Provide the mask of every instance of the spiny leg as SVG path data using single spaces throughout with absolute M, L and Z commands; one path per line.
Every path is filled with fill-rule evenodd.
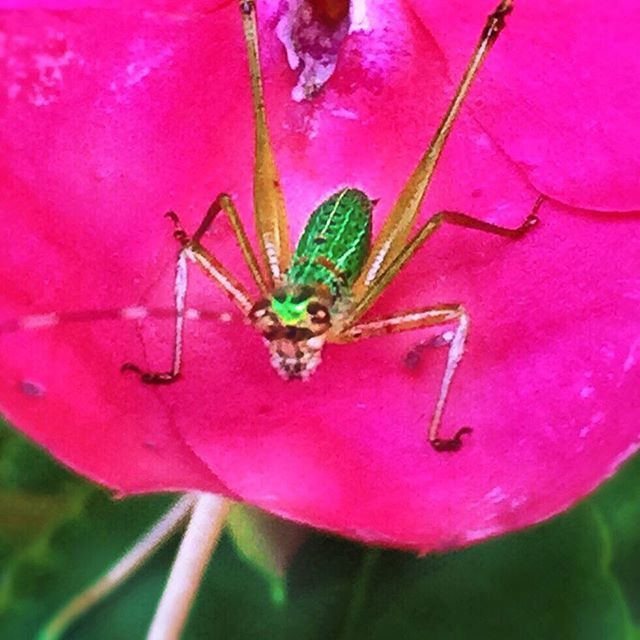
M 172 383 L 179 379 L 182 363 L 185 311 L 185 304 L 188 281 L 188 259 L 197 263 L 206 273 L 246 315 L 253 306 L 254 302 L 245 288 L 223 265 L 200 244 L 193 241 L 184 230 L 177 215 L 171 211 L 166 214 L 172 221 L 174 225 L 173 235 L 182 247 L 178 253 L 176 265 L 176 275 L 174 288 L 175 304 L 175 321 L 174 344 L 172 366 L 170 370 L 165 372 L 145 371 L 135 364 L 129 362 L 122 364 L 121 371 L 125 372 L 130 371 L 138 374 L 143 383 L 156 385 Z M 203 228 L 206 221 L 206 216 L 198 230 L 201 236 L 204 232 Z
M 360 298 L 377 277 L 397 256 L 402 250 L 413 226 L 417 214 L 450 131 L 473 81 L 485 57 L 505 25 L 505 18 L 512 10 L 512 0 L 503 0 L 488 18 L 478 43 L 450 105 L 427 149 L 402 190 L 376 239 L 366 263 L 353 287 L 354 297 Z
M 423 225 L 412 239 L 388 266 L 385 270 L 381 272 L 364 292 L 360 298 L 354 296 L 354 306 L 345 325 L 350 326 L 358 320 L 381 294 L 401 269 L 422 246 L 429 237 L 444 223 L 472 229 L 512 239 L 520 239 L 539 222 L 537 213 L 544 200 L 544 196 L 539 196 L 530 213 L 519 227 L 513 229 L 500 226 L 480 220 L 463 213 L 451 211 L 444 211 L 436 213 Z
M 199 245 L 202 238 L 212 224 L 216 216 L 222 211 L 227 215 L 246 263 L 256 284 L 264 297 L 268 296 L 268 290 L 256 257 L 236 208 L 229 194 L 221 193 L 216 198 L 210 206 L 200 225 L 196 231 L 192 236 L 191 243 L 195 245 Z
M 271 290 L 281 283 L 285 272 L 289 267 L 291 259 L 291 249 L 288 225 L 283 194 L 268 130 L 260 63 L 255 2 L 251 0 L 240 0 L 239 5 L 242 16 L 244 36 L 246 41 L 251 82 L 252 98 L 255 126 L 254 193 L 254 216 L 263 259 L 266 266 L 268 277 L 267 286 Z
M 460 428 L 452 438 L 440 438 L 439 429 L 449 389 L 456 369 L 463 355 L 469 324 L 469 318 L 462 305 L 452 304 L 407 312 L 357 324 L 346 329 L 334 339 L 338 342 L 350 342 L 367 338 L 433 326 L 457 321 L 457 327 L 450 343 L 447 361 L 436 406 L 428 430 L 428 441 L 436 451 L 445 452 L 458 451 L 462 445 L 462 436 L 471 433 L 472 429 L 468 427 Z

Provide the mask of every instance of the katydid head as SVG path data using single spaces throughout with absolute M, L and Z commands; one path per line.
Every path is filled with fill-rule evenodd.
M 271 363 L 281 376 L 286 379 L 298 378 L 307 379 L 319 364 L 321 351 L 326 339 L 326 334 L 331 326 L 331 316 L 330 312 L 331 298 L 323 289 L 309 286 L 287 285 L 273 292 L 271 297 L 260 300 L 250 311 L 249 318 L 254 326 L 263 336 L 271 354 Z

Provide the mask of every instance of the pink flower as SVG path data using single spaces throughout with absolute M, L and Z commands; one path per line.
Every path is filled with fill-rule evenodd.
M 326 348 L 322 365 L 308 383 L 286 382 L 274 375 L 261 339 L 215 287 L 196 271 L 191 276 L 189 306 L 216 312 L 217 322 L 188 322 L 183 380 L 171 387 L 147 387 L 118 370 L 129 359 L 155 369 L 168 366 L 171 354 L 171 320 L 70 322 L 35 331 L 5 332 L 11 319 L 21 315 L 134 306 L 171 307 L 176 246 L 163 213 L 171 207 L 192 231 L 218 191 L 232 192 L 253 239 L 251 212 L 252 121 L 244 50 L 236 3 L 155 3 L 146 10 L 81 8 L 65 11 L 4 11 L 2 18 L 1 166 L 0 207 L 4 240 L 0 298 L 1 349 L 0 410 L 17 426 L 77 471 L 122 493 L 194 489 L 223 492 L 289 518 L 363 540 L 427 550 L 461 545 L 548 518 L 587 493 L 638 448 L 640 433 L 640 245 L 637 212 L 640 207 L 640 99 L 636 25 L 640 9 L 626 6 L 607 12 L 596 2 L 518 5 L 483 69 L 446 148 L 422 215 L 453 208 L 503 225 L 518 226 L 540 193 L 547 195 L 537 230 L 519 242 L 459 229 L 441 229 L 383 295 L 371 315 L 447 302 L 463 302 L 472 317 L 468 348 L 455 379 L 442 426 L 448 435 L 467 423 L 475 429 L 457 454 L 437 454 L 425 439 L 447 351 L 428 346 L 435 333 L 415 332 Z M 296 80 L 271 29 L 279 16 L 268 7 L 262 11 L 262 47 L 270 123 L 295 239 L 315 205 L 342 185 L 358 187 L 377 199 L 376 230 L 436 127 L 493 2 L 398 2 L 368 6 L 362 29 L 346 38 L 335 74 L 316 100 L 296 103 L 289 97 Z M 227 224 L 220 219 L 205 241 L 230 268 L 249 281 Z

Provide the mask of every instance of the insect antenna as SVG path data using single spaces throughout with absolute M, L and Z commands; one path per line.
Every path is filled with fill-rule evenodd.
M 175 307 L 166 307 L 127 306 L 118 308 L 76 310 L 35 314 L 28 314 L 0 321 L 0 335 L 25 331 L 49 329 L 62 325 L 71 324 L 89 324 L 104 321 L 140 321 L 150 318 L 174 320 L 175 316 Z M 207 309 L 199 309 L 191 307 L 186 309 L 184 315 L 185 319 L 213 322 L 229 322 L 232 318 L 231 314 L 225 311 L 219 311 Z

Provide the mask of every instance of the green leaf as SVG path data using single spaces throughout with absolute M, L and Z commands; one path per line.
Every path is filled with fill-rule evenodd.
M 119 558 L 152 521 L 158 517 L 172 499 L 158 496 L 119 501 L 114 500 L 104 491 L 74 475 L 55 463 L 42 451 L 0 424 L 0 508 L 3 514 L 0 526 L 0 638 L 33 638 L 39 629 L 67 600 L 86 587 Z M 143 627 L 148 624 L 156 597 L 162 589 L 159 585 L 156 594 L 150 594 L 147 610 L 141 609 L 136 602 L 133 607 L 144 621 L 137 620 Z M 126 638 L 138 637 L 127 624 Z M 160 568 L 159 575 L 164 575 L 164 568 Z
M 416 560 L 402 554 L 386 553 L 369 580 L 368 596 L 358 618 L 357 631 L 341 637 L 392 638 L 395 633 L 407 639 L 424 637 L 427 629 L 432 638 L 467 639 L 472 629 L 474 638 L 502 638 L 533 637 L 548 640 L 558 638 L 603 639 L 627 638 L 629 629 L 626 607 L 602 566 L 604 544 L 590 510 L 583 506 L 547 525 L 460 552 Z
M 286 600 L 286 572 L 294 556 L 311 530 L 300 525 L 276 517 L 248 505 L 237 504 L 232 507 L 227 522 L 227 530 L 239 554 L 265 576 L 269 582 L 274 603 L 281 604 Z
M 81 481 L 65 470 L 43 450 L 28 442 L 25 438 L 14 433 L 0 418 L 0 486 L 4 490 L 11 490 L 28 492 L 46 495 L 56 494 L 63 490 L 66 483 L 81 485 Z
M 40 531 L 47 528 L 57 521 L 62 513 L 71 508 L 71 498 L 62 494 L 56 495 L 44 495 L 0 490 L 0 512 L 3 518 L 2 531 L 6 539 L 14 546 L 18 547 L 30 543 L 33 537 L 37 536 Z
M 209 567 L 184 636 L 185 640 L 282 638 L 286 640 L 415 639 L 438 640 L 516 638 L 596 640 L 638 640 L 640 561 L 639 457 L 589 500 L 551 522 L 461 551 L 418 558 L 410 554 L 368 547 L 315 533 L 305 541 L 282 578 L 288 560 L 277 559 L 272 545 L 261 540 L 254 515 L 243 509 L 232 515 L 233 538 L 224 536 Z M 156 496 L 119 500 L 43 460 L 43 455 L 19 438 L 0 431 L 0 507 L 14 509 L 18 523 L 0 517 L 0 638 L 33 638 L 45 622 L 74 595 L 89 585 L 122 555 L 169 504 L 170 497 Z M 91 611 L 64 637 L 77 640 L 130 640 L 144 637 L 166 579 L 176 547 L 174 540 L 118 591 Z M 277 604 L 272 597 L 272 580 L 264 581 L 265 573 L 286 581 L 287 599 Z M 31 530 L 26 536 L 16 534 L 23 526 Z M 49 472 L 56 482 L 46 483 Z M 31 521 L 30 504 L 36 513 Z M 37 463 L 30 468 L 31 455 Z
M 590 502 L 597 516 L 601 518 L 604 533 L 608 544 L 610 556 L 610 567 L 612 576 L 618 583 L 628 603 L 635 625 L 640 628 L 640 456 L 634 456 L 619 473 L 596 493 Z

